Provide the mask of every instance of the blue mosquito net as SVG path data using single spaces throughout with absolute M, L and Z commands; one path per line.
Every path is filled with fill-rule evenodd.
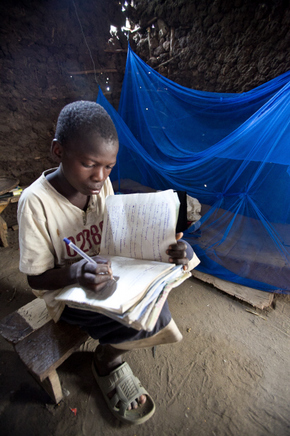
M 250 91 L 242 93 L 221 93 L 203 92 L 183 87 L 165 78 L 147 65 L 129 47 L 125 74 L 118 113 L 109 104 L 100 89 L 97 102 L 107 109 L 116 125 L 120 142 L 118 164 L 112 175 L 112 180 L 130 179 L 155 189 L 176 189 L 198 199 L 202 205 L 202 218 L 184 232 L 184 237 L 192 246 L 201 261 L 198 270 L 226 280 L 265 291 L 290 293 L 290 71 Z

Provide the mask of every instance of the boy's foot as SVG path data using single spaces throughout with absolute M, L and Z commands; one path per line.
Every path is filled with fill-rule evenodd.
M 110 346 L 101 346 L 100 344 L 95 352 L 92 368 L 95 378 L 104 396 L 108 406 L 114 415 L 123 422 L 138 424 L 142 423 L 149 419 L 154 413 L 155 409 L 155 405 L 148 393 L 142 386 L 140 382 L 133 374 L 127 363 L 122 363 L 122 359 L 120 349 L 117 353 L 114 348 Z
M 103 346 L 99 345 L 95 351 L 94 358 L 93 362 L 95 366 L 95 369 L 100 377 L 104 377 L 110 375 L 111 372 L 119 367 L 124 363 L 122 357 L 122 355 L 112 356 L 112 351 L 110 346 L 109 352 L 107 346 Z M 135 399 L 128 407 L 128 410 L 137 409 L 139 405 L 145 404 L 146 400 L 146 395 L 141 395 L 140 397 Z M 107 394 L 109 399 L 113 397 L 116 392 L 115 389 Z M 121 350 L 114 349 L 117 353 Z

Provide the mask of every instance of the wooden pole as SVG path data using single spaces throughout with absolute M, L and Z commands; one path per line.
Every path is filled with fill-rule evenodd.
M 102 73 L 117 73 L 118 71 L 117 69 L 109 68 L 107 69 L 89 70 L 80 71 L 72 72 L 68 72 L 68 74 L 73 75 L 91 74 L 95 73 L 99 74 Z

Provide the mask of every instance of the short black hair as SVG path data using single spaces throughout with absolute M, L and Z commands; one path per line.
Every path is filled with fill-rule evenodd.
M 56 128 L 55 137 L 64 147 L 70 140 L 80 139 L 82 137 L 86 137 L 92 133 L 97 133 L 104 139 L 110 141 L 118 141 L 118 135 L 114 124 L 111 118 L 105 109 L 100 105 L 95 102 L 79 100 L 64 106 L 59 115 Z

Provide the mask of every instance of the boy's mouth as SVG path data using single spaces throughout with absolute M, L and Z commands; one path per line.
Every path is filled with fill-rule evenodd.
M 89 192 L 90 190 L 91 195 L 94 195 L 99 194 L 102 188 L 102 185 L 98 186 L 100 185 L 93 187 L 88 187 Z

